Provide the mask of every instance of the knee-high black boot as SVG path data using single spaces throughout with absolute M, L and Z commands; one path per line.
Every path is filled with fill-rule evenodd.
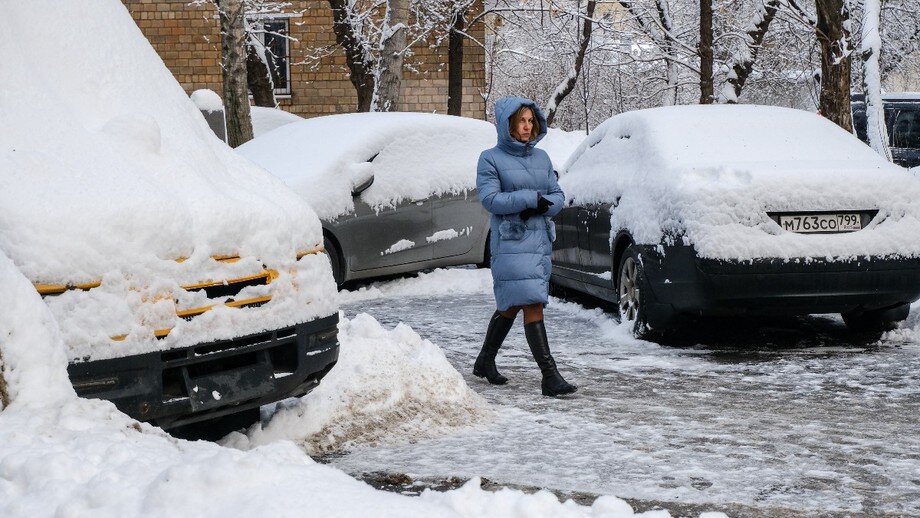
M 525 324 L 525 334 L 532 353 L 542 373 L 542 395 L 547 396 L 555 396 L 569 394 L 576 391 L 577 387 L 566 382 L 559 373 L 549 349 L 548 341 L 543 320 Z
M 484 377 L 488 380 L 490 384 L 501 385 L 507 383 L 507 378 L 501 375 L 498 371 L 495 362 L 498 351 L 512 326 L 515 319 L 508 319 L 496 311 L 491 318 L 489 324 L 484 342 L 481 350 L 474 364 L 473 374 L 479 377 Z

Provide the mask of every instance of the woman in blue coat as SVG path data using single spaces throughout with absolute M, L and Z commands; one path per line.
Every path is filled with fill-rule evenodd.
M 543 376 L 542 393 L 548 397 L 573 393 L 577 388 L 566 382 L 559 373 L 549 349 L 543 318 L 543 308 L 548 301 L 548 287 L 551 271 L 552 242 L 555 238 L 555 227 L 551 217 L 559 213 L 564 204 L 564 195 L 559 186 L 547 152 L 534 147 L 548 132 L 545 117 L 533 101 L 517 97 L 506 97 L 498 101 L 495 108 L 498 142 L 496 146 L 481 153 L 478 164 L 477 189 L 482 204 L 491 215 L 491 265 L 497 309 L 490 321 L 483 346 L 474 366 L 474 375 L 486 378 L 492 384 L 504 384 L 508 380 L 497 371 L 495 358 L 519 311 L 523 310 L 525 335 Z

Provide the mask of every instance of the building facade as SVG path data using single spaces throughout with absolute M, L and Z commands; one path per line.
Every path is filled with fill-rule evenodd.
M 357 97 L 349 78 L 344 54 L 336 43 L 332 27 L 332 12 L 326 0 L 293 0 L 286 13 L 257 18 L 256 22 L 265 29 L 262 38 L 277 58 L 275 83 L 278 102 L 284 110 L 306 117 L 356 111 Z M 213 5 L 191 6 L 189 0 L 122 0 L 141 30 L 187 93 L 206 87 L 222 95 L 222 73 L 220 65 L 220 42 L 219 23 Z M 399 111 L 447 113 L 448 45 L 446 36 L 441 42 L 422 42 L 412 47 L 412 55 L 406 59 Z M 463 116 L 485 118 L 485 107 L 481 93 L 485 84 L 485 59 L 483 49 L 467 38 L 464 47 Z M 470 32 L 479 41 L 485 41 L 481 23 Z M 272 34 L 287 34 L 287 38 L 272 37 Z

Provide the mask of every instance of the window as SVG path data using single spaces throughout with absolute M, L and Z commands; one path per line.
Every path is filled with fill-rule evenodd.
M 257 19 L 251 21 L 252 33 L 255 39 L 261 43 L 265 51 L 267 61 L 272 77 L 275 94 L 286 95 L 291 94 L 290 85 L 290 75 L 289 26 L 288 19 L 283 19 Z
M 920 149 L 920 107 L 916 108 L 897 108 L 886 114 L 891 122 L 891 146 L 895 148 L 907 148 Z

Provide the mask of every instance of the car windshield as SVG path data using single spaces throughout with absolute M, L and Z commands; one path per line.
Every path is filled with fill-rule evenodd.
M 889 111 L 888 117 L 891 121 L 891 146 L 897 148 L 907 148 L 920 149 L 920 107 L 911 107 L 907 108 L 896 108 Z

